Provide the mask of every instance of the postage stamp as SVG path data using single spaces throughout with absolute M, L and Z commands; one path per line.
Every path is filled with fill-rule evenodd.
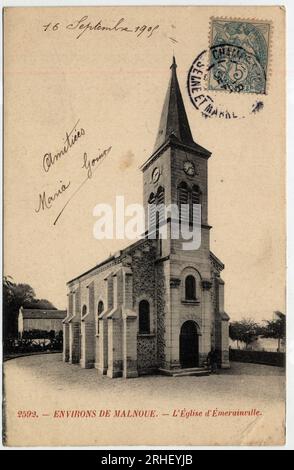
M 215 118 L 223 120 L 229 120 L 242 119 L 252 115 L 258 114 L 264 107 L 264 98 L 253 93 L 243 94 L 243 98 L 248 97 L 245 101 L 243 99 L 241 103 L 231 99 L 234 91 L 240 95 L 244 88 L 239 84 L 230 87 L 223 82 L 220 82 L 218 90 L 228 91 L 230 98 L 229 100 L 227 95 L 225 101 L 223 94 L 218 95 L 219 92 L 214 89 L 210 90 L 208 87 L 208 79 L 211 68 L 209 64 L 211 49 L 207 49 L 200 52 L 194 60 L 189 70 L 187 78 L 187 89 L 191 102 L 197 111 L 199 111 L 204 118 Z M 254 100 L 252 96 L 254 94 Z
M 265 94 L 267 87 L 267 83 L 270 37 L 270 22 L 255 20 L 250 20 L 219 18 L 212 18 L 210 32 L 210 55 L 208 71 L 208 89 L 213 90 L 226 90 L 230 92 L 235 92 Z

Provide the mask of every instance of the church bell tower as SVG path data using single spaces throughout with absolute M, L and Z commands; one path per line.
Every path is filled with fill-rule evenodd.
M 156 213 L 149 208 L 161 205 L 168 206 L 172 204 L 178 205 L 182 223 L 193 224 L 193 204 L 201 205 L 201 243 L 197 249 L 183 249 L 183 239 L 171 237 L 171 220 L 167 217 L 165 221 L 168 236 L 164 239 L 157 238 L 156 280 L 157 296 L 157 345 L 160 367 L 164 370 L 169 371 L 180 368 L 197 368 L 202 367 L 212 346 L 216 346 L 217 313 L 215 305 L 219 303 L 215 296 L 214 281 L 210 248 L 209 233 L 211 228 L 208 224 L 208 178 L 207 163 L 212 153 L 194 141 L 191 131 L 178 81 L 176 60 L 173 56 L 169 83 L 163 106 L 152 156 L 142 165 L 144 187 L 143 194 L 145 213 L 149 211 L 151 224 L 156 226 Z M 182 205 L 186 208 L 184 213 L 180 213 Z
M 193 139 L 176 73 L 177 65 L 173 56 L 170 79 L 160 119 L 158 131 L 152 155 L 142 166 L 144 190 L 143 197 L 145 212 L 150 214 L 151 223 L 155 217 L 150 209 L 150 205 L 164 204 L 166 206 L 173 204 L 178 205 L 180 214 L 184 222 L 191 224 L 192 218 L 193 204 L 201 204 L 201 238 L 208 251 L 209 249 L 209 229 L 211 228 L 208 224 L 207 177 L 207 161 L 212 153 L 196 143 Z M 175 254 L 179 247 L 179 241 L 174 240 L 163 241 L 162 254 L 166 255 Z M 186 213 L 181 213 L 180 206 L 186 204 Z

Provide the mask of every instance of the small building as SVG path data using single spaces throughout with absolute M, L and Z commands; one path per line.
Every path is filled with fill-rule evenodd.
M 49 331 L 47 332 L 54 330 L 56 334 L 63 330 L 63 321 L 67 314 L 67 310 L 55 310 L 33 309 L 27 309 L 20 307 L 18 318 L 18 331 L 19 337 L 22 337 L 24 331 L 30 331 L 34 330 Z

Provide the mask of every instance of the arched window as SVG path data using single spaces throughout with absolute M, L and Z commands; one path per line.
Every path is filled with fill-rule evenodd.
M 97 312 L 97 334 L 99 334 L 99 318 L 98 318 L 101 313 L 103 312 L 104 308 L 104 306 L 103 301 L 99 301 L 98 303 Z
M 104 308 L 104 306 L 103 301 L 99 301 L 98 305 L 98 309 L 97 310 L 98 316 L 103 312 Z
M 196 300 L 196 284 L 195 277 L 192 275 L 188 275 L 185 280 L 185 299 L 188 300 Z
M 85 305 L 83 305 L 82 310 L 82 317 L 84 317 L 87 313 L 87 306 Z
M 156 202 L 154 193 L 151 193 L 148 200 L 148 218 L 149 230 L 153 231 L 154 229 L 155 231 L 156 223 Z
M 149 195 L 148 203 L 150 204 L 155 202 L 155 196 L 153 192 Z
M 201 223 L 201 218 L 199 217 L 199 213 L 198 208 L 192 206 L 200 203 L 201 205 L 201 192 L 198 186 L 194 185 L 192 188 L 191 195 L 190 215 L 190 222 L 193 223 L 193 221 Z
M 164 204 L 165 198 L 165 192 L 164 188 L 160 186 L 158 189 L 157 194 L 157 205 Z
M 139 304 L 139 333 L 142 334 L 146 334 L 150 333 L 150 309 L 149 302 L 145 300 L 141 300 Z
M 165 192 L 164 187 L 160 186 L 155 195 L 152 191 L 148 199 L 148 227 L 150 232 L 154 231 L 158 229 L 159 225 L 163 223 L 165 218 L 165 205 L 164 207 L 165 199 Z
M 178 200 L 179 212 L 180 222 L 184 223 L 189 221 L 189 212 L 188 208 L 189 200 L 189 190 L 187 185 L 185 182 L 181 182 L 178 187 Z
M 201 192 L 199 186 L 194 185 L 192 188 L 192 203 L 196 204 L 200 204 L 201 202 Z
M 165 214 L 165 209 L 164 205 L 165 201 L 165 192 L 163 187 L 159 187 L 157 193 L 156 197 L 157 213 L 156 227 L 158 228 L 158 226 L 162 224 L 164 222 Z

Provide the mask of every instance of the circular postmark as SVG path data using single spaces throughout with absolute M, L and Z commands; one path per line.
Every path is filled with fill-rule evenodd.
M 245 50 L 243 47 L 229 44 L 214 45 L 210 49 L 210 63 L 208 69 L 208 88 L 212 90 L 226 90 L 230 92 L 247 93 L 262 93 L 265 88 L 266 80 L 265 72 L 256 55 Z
M 210 49 L 204 50 L 196 57 L 191 66 L 188 73 L 187 84 L 188 94 L 193 105 L 205 118 L 214 117 L 226 119 L 239 119 L 258 112 L 265 106 L 262 100 L 252 98 L 251 93 L 261 93 L 265 86 L 266 76 L 263 68 L 254 54 L 247 51 L 243 47 L 227 44 L 213 45 Z M 236 94 L 240 97 L 238 100 L 230 99 L 232 94 Z

